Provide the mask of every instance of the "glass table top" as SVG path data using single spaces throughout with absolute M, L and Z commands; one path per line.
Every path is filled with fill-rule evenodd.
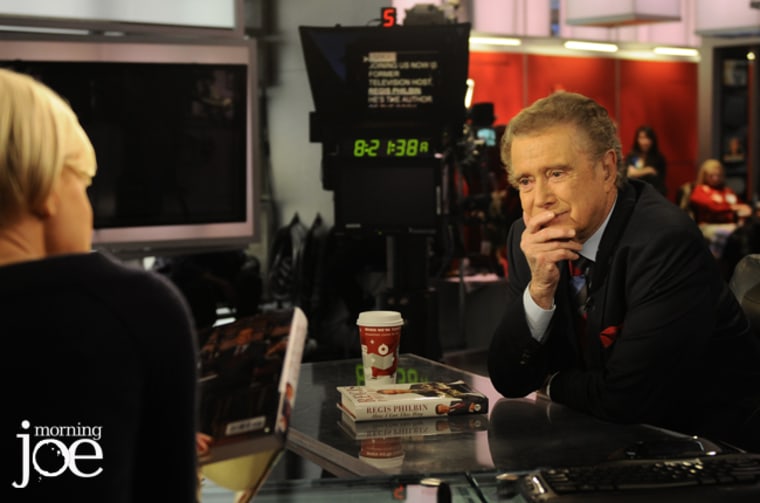
M 573 466 L 624 458 L 635 445 L 644 442 L 657 442 L 680 437 L 674 433 L 644 425 L 624 425 L 607 423 L 533 395 L 518 399 L 505 399 L 492 386 L 489 378 L 457 369 L 414 355 L 401 355 L 397 382 L 450 381 L 461 379 L 490 398 L 488 414 L 431 418 L 372 421 L 346 423 L 336 405 L 339 400 L 338 386 L 363 384 L 360 359 L 303 364 L 288 440 L 289 449 L 315 462 L 338 477 L 392 475 L 428 475 L 462 473 L 527 471 L 542 466 Z
M 435 494 L 422 480 L 442 481 L 451 493 L 451 501 L 521 501 L 519 496 L 510 493 L 510 481 L 537 468 L 579 466 L 635 457 L 637 452 L 672 451 L 681 456 L 695 445 L 691 437 L 645 425 L 624 425 L 608 423 L 550 402 L 533 394 L 519 399 L 503 398 L 492 386 L 489 378 L 410 354 L 401 355 L 397 383 L 462 380 L 489 398 L 489 411 L 483 414 L 435 418 L 399 419 L 345 423 L 337 406 L 339 398 L 338 386 L 364 384 L 360 359 L 306 363 L 302 365 L 287 441 L 288 455 L 315 464 L 323 473 L 312 479 L 269 481 L 255 492 L 231 493 L 208 485 L 202 503 L 249 501 L 254 494 L 256 501 L 353 501 L 359 496 L 366 502 L 396 500 L 396 490 L 413 491 L 416 501 L 436 501 Z

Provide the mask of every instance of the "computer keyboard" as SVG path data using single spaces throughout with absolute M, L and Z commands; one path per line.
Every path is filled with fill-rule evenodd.
M 713 486 L 758 486 L 758 501 L 760 501 L 760 455 L 745 453 L 736 453 L 680 459 L 625 460 L 589 466 L 541 469 L 523 476 L 519 483 L 520 492 L 528 499 L 534 501 L 546 501 L 557 499 L 564 495 L 578 495 L 594 493 L 624 492 L 667 489 L 671 488 Z

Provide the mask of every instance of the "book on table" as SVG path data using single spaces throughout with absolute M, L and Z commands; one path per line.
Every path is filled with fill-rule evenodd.
M 442 417 L 471 414 L 484 414 L 488 412 L 488 397 L 474 389 L 462 380 L 450 382 L 433 381 L 421 383 L 391 384 L 371 387 L 363 386 L 337 386 L 341 398 L 337 406 L 355 421 L 432 417 Z
M 343 412 L 338 423 L 339 428 L 354 440 L 363 440 L 381 438 L 399 438 L 403 439 L 476 432 L 487 430 L 489 424 L 488 417 L 482 414 L 451 415 L 435 417 L 407 418 L 384 421 L 356 421 L 348 413 Z
M 297 307 L 264 312 L 211 328 L 199 334 L 202 344 L 200 354 L 199 399 L 200 425 L 199 442 L 199 461 L 203 475 L 221 486 L 236 490 L 245 490 L 257 487 L 266 477 L 284 450 L 291 412 L 295 399 L 308 322 L 302 310 Z

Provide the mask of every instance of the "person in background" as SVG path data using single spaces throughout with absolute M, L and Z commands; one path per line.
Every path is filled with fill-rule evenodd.
M 64 500 L 82 502 L 197 501 L 196 415 L 197 357 L 191 314 L 179 291 L 158 274 L 127 266 L 91 249 L 93 212 L 86 192 L 97 170 L 94 149 L 72 110 L 58 94 L 31 77 L 0 68 L 0 325 L 6 357 L 3 366 L 5 437 L 13 440 L 15 448 L 4 450 L 7 469 L 5 486 L 15 502 Z
M 706 159 L 700 167 L 694 187 L 689 198 L 689 209 L 708 243 L 715 257 L 721 259 L 727 238 L 731 235 L 752 212 L 750 206 L 742 202 L 734 191 L 725 184 L 725 171 L 721 162 L 716 159 Z
M 667 164 L 666 159 L 659 149 L 657 136 L 653 128 L 647 125 L 642 125 L 637 128 L 631 149 L 625 159 L 628 177 L 632 179 L 639 179 L 649 183 L 655 187 L 661 194 L 666 195 L 667 191 L 665 181 Z
M 558 92 L 535 102 L 512 119 L 502 140 L 502 156 L 510 180 L 519 190 L 524 216 L 510 228 L 507 247 L 509 269 L 506 304 L 489 349 L 488 369 L 495 388 L 506 397 L 521 397 L 537 390 L 551 400 L 610 422 L 646 423 L 760 451 L 760 339 L 752 334 L 746 316 L 728 288 L 693 219 L 641 180 L 626 180 L 620 169 L 621 153 L 615 125 L 604 108 L 590 98 L 571 92 Z
M 707 159 L 702 164 L 699 169 L 694 189 L 692 191 L 689 199 L 694 218 L 698 224 L 712 224 L 735 223 L 751 215 L 751 208 L 740 200 L 738 196 L 725 182 L 725 169 L 718 159 Z

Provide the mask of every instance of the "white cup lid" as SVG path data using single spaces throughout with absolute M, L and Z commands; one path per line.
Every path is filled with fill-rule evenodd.
M 368 326 L 376 326 L 387 327 L 400 326 L 405 324 L 400 312 L 394 311 L 388 311 L 378 310 L 376 311 L 366 311 L 359 313 L 359 316 L 357 320 L 357 325 Z

